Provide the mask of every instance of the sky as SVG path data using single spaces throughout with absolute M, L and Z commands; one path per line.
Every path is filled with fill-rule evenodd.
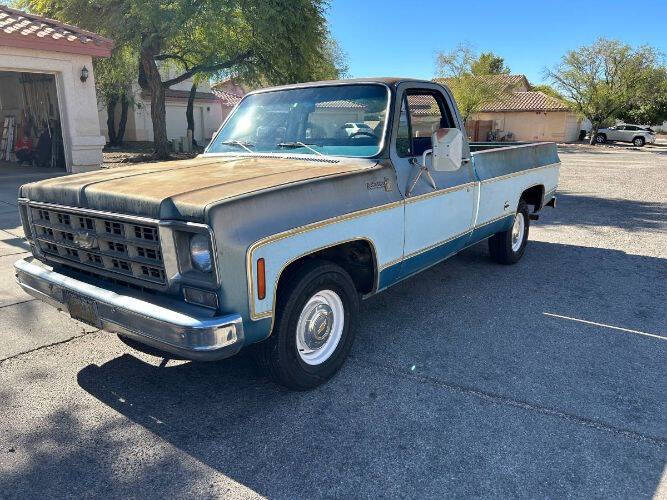
M 667 54 L 667 0 L 616 1 L 608 0 L 593 2 L 586 0 L 571 1 L 519 0 L 504 1 L 388 0 L 331 0 L 327 16 L 332 33 L 347 54 L 350 77 L 396 76 L 429 79 L 435 77 L 435 59 L 438 51 L 451 51 L 459 42 L 468 42 L 479 52 L 491 51 L 504 58 L 512 73 L 525 75 L 531 83 L 545 83 L 543 73 L 545 67 L 552 67 L 567 50 L 592 43 L 599 37 L 615 38 L 631 45 L 649 44 Z

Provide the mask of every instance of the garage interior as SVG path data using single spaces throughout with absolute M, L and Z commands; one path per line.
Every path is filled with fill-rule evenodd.
M 54 75 L 34 73 L 0 71 L 0 169 L 23 167 L 46 168 L 65 171 L 66 167 L 61 121 L 56 83 Z

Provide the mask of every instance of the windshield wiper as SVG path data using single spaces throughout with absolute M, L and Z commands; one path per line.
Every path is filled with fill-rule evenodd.
M 249 147 L 254 147 L 255 145 L 251 143 L 246 141 L 230 140 L 229 141 L 225 141 L 221 142 L 221 144 L 226 145 L 230 145 L 237 146 L 241 147 L 247 151 L 252 153 L 252 151 Z
M 313 148 L 308 144 L 298 141 L 293 142 L 286 142 L 278 143 L 275 147 L 284 148 L 289 148 L 293 149 L 302 147 L 310 150 L 319 155 L 325 156 L 324 154 L 318 151 Z M 312 146 L 317 144 L 311 143 Z

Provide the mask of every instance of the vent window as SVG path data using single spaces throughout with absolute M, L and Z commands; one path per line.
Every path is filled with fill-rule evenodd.
M 71 221 L 70 216 L 69 214 L 58 213 L 57 215 L 58 223 L 63 225 L 67 225 L 67 226 L 71 225 Z
M 110 234 L 117 235 L 122 235 L 122 224 L 117 222 L 108 221 L 104 221 L 105 229 L 106 232 Z
M 134 225 L 134 233 L 136 238 L 145 240 L 150 241 L 157 241 L 157 229 L 150 227 Z
M 110 251 L 118 252 L 121 253 L 125 253 L 126 251 L 126 247 L 125 245 L 121 243 L 113 242 L 110 241 L 106 243 L 108 243 L 108 247 Z

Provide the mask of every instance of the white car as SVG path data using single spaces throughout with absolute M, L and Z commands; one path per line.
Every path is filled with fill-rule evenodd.
M 631 143 L 638 147 L 642 147 L 647 143 L 651 144 L 655 142 L 655 135 L 651 130 L 641 126 L 629 124 L 622 124 L 620 125 L 599 129 L 595 138 L 596 142 L 600 144 L 610 141 L 627 142 Z
M 360 135 L 373 136 L 375 135 L 372 128 L 368 125 L 364 123 L 355 123 L 351 122 L 343 124 L 343 128 L 349 138 L 355 135 Z

